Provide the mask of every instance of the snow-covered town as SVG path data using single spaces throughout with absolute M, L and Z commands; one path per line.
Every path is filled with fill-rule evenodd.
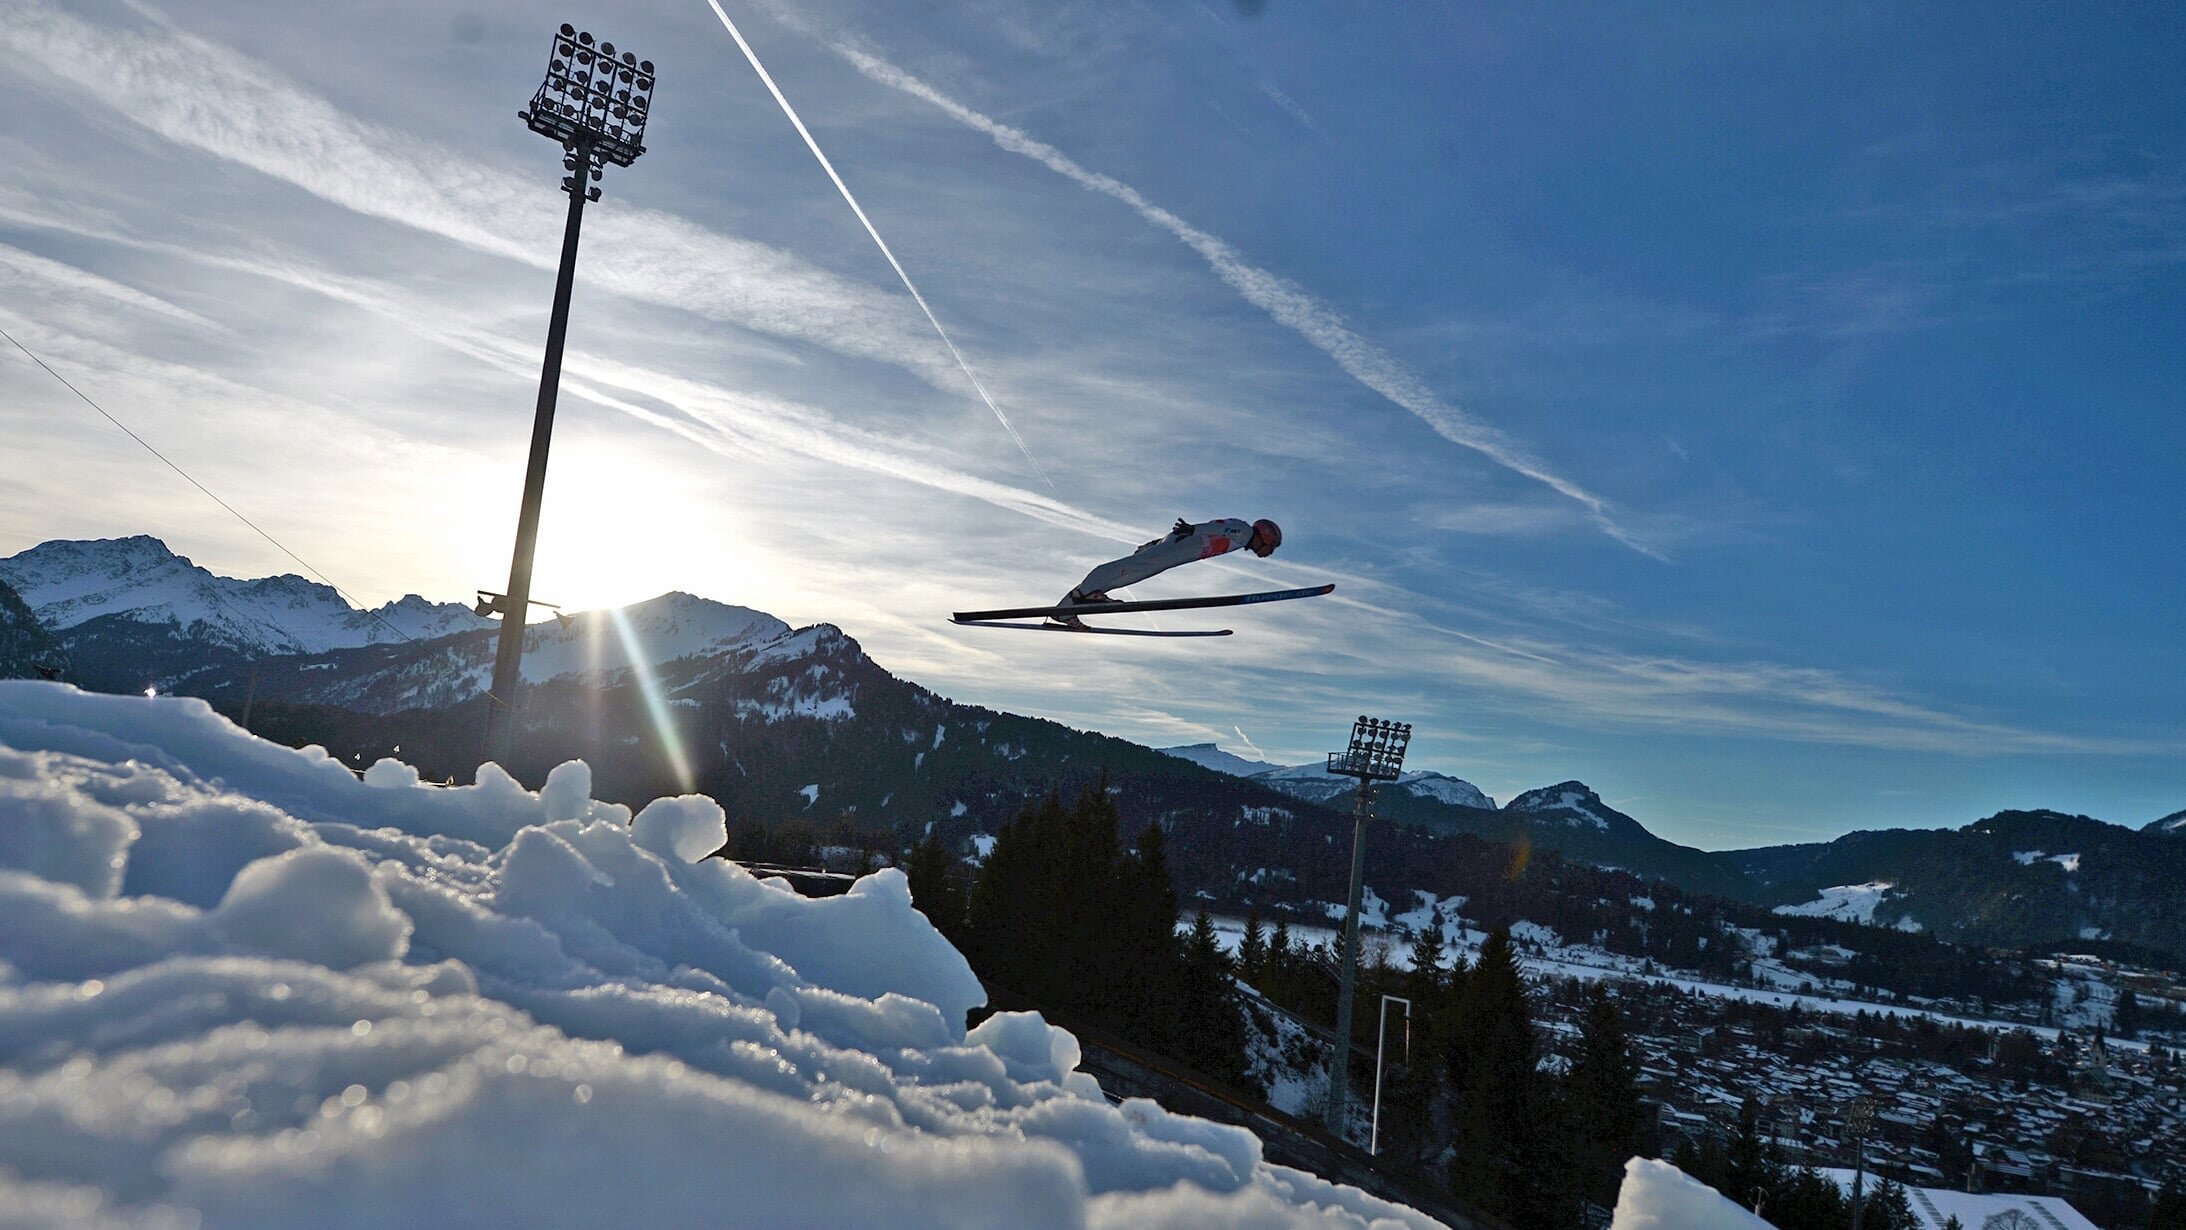
M 1552 1066 L 1569 1065 L 1592 991 L 1608 986 L 1625 1019 L 1647 1108 L 1651 1146 L 1662 1157 L 1728 1148 L 1748 1113 L 1767 1148 L 1786 1165 L 1850 1172 L 1864 1158 L 1864 1172 L 1919 1191 L 1982 1193 L 2061 1201 L 2102 1215 L 2186 1181 L 2186 1038 L 2122 1041 L 2108 1034 L 2121 990 L 2155 1004 L 2176 1000 L 2184 989 L 2168 974 L 2086 956 L 2039 962 L 2055 978 L 2055 1009 L 1978 1016 L 1973 1004 L 1862 1001 L 1845 984 L 1823 985 L 1763 958 L 1743 986 L 1716 982 L 1690 972 L 1661 970 L 1584 945 L 1566 944 L 1546 928 L 1523 923 L 1514 930 Z M 1255 1066 L 1277 1105 L 1304 1114 L 1325 1091 L 1316 1081 L 1321 1036 L 1277 1012 L 1272 1029 L 1255 1038 Z M 1409 970 L 1409 946 L 1436 906 L 1445 908 L 1445 951 L 1475 958 L 1484 936 L 1456 915 L 1462 901 L 1426 902 L 1399 914 L 1369 895 L 1368 961 L 1378 968 Z M 1292 939 L 1324 955 L 1333 948 L 1334 932 L 1297 926 Z M 1215 924 L 1229 952 L 1241 945 L 1244 921 L 1222 917 Z M 1852 1108 L 1866 1102 L 1865 1128 L 1858 1126 Z

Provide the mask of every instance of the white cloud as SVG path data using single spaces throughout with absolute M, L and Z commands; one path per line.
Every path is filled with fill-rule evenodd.
M 0 4 L 0 47 L 65 79 L 77 92 L 168 140 L 249 167 L 349 210 L 416 228 L 481 252 L 538 267 L 551 267 L 564 199 L 542 191 L 533 179 L 496 172 L 424 141 L 354 118 L 252 58 L 172 28 L 154 32 L 95 25 L 36 0 L 10 0 Z M 622 207 L 600 210 L 588 222 L 587 284 L 630 298 L 673 306 L 725 322 L 905 368 L 946 391 L 964 390 L 963 376 L 903 300 L 822 270 L 770 246 L 722 235 L 668 214 Z

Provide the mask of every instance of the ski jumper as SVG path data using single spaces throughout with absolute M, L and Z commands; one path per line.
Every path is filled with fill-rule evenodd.
M 1063 601 L 1064 606 L 1088 596 L 1132 585 L 1175 567 L 1243 548 L 1253 535 L 1253 523 L 1237 519 L 1219 519 L 1190 526 L 1190 534 L 1171 534 L 1144 544 L 1129 556 L 1094 567 Z

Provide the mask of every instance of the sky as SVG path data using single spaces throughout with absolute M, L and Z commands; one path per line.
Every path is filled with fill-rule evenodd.
M 2049 807 L 2136 826 L 2186 806 L 2181 457 L 2186 386 L 2186 16 L 2172 6 L 1995 5 L 1973 26 L 1947 6 L 1602 6 L 1142 3 L 631 0 L 606 6 L 0 0 L 0 327 L 360 604 L 504 588 L 564 212 L 558 150 L 519 121 L 564 19 L 657 63 L 646 154 L 607 173 L 585 225 L 533 594 L 578 609 L 681 590 L 847 631 L 884 667 L 948 696 L 1163 746 L 1202 742 L 1284 764 L 1339 750 L 1359 713 L 1413 723 L 1409 766 L 1460 775 L 1497 798 L 1576 777 L 1665 837 L 1710 849 L 1816 841 L 1858 828 L 1958 826 L 2007 807 Z M 49 540 L 149 533 L 219 574 L 253 577 L 301 569 L 8 345 L 0 349 L 0 556 Z M 1238 629 L 1222 641 L 1018 636 L 949 625 L 950 610 L 1041 603 L 1178 518 L 1276 518 L 1282 551 L 1200 564 L 1138 586 L 1139 598 L 1335 582 L 1331 598 L 1155 622 Z M 915 299 L 729 34 L 734 23 L 910 279 Z

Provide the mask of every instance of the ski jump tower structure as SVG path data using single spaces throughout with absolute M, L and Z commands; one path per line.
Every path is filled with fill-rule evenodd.
M 528 110 L 518 113 L 531 130 L 560 144 L 565 148 L 563 190 L 570 196 L 509 581 L 503 593 L 480 590 L 479 614 L 500 613 L 502 620 L 489 703 L 485 741 L 487 754 L 506 766 L 514 743 L 526 617 L 529 607 L 533 564 L 584 204 L 599 199 L 603 165 L 630 166 L 644 151 L 643 139 L 655 80 L 654 65 L 564 22 L 553 41 L 547 73 Z
M 1350 1046 L 1355 976 L 1359 948 L 1358 923 L 1362 892 L 1363 853 L 1367 822 L 1371 817 L 1374 782 L 1398 779 L 1411 733 L 1411 725 L 1361 716 L 1354 722 L 1347 751 L 1328 754 L 1326 772 L 1357 779 L 1354 813 L 1354 835 L 1347 909 L 1343 934 L 1335 1042 L 1329 1068 L 1329 1094 L 1323 1121 L 1341 1139 L 1348 1100 Z

